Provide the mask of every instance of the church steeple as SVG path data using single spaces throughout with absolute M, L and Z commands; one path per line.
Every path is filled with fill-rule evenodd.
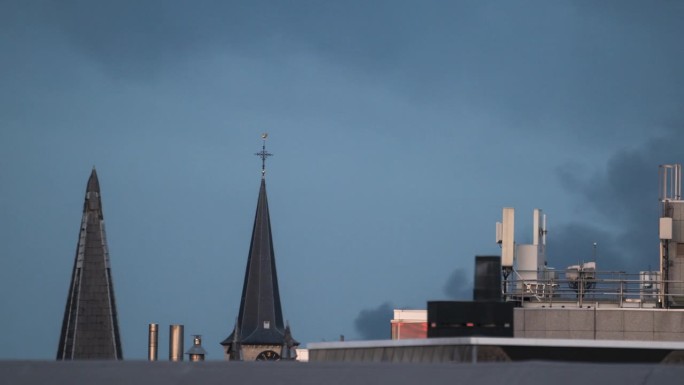
M 86 359 L 122 359 L 122 352 L 117 317 L 104 224 L 98 177 L 93 167 L 87 186 L 82 219 L 72 275 L 64 315 L 57 356 L 57 360 Z
M 272 155 L 266 151 L 265 144 L 266 134 L 263 134 L 264 144 L 261 152 L 255 154 L 262 158 L 262 175 L 245 276 L 238 318 L 232 333 L 221 344 L 225 349 L 227 358 L 248 360 L 280 358 L 283 345 L 292 350 L 298 344 L 291 336 L 284 326 L 277 276 L 265 179 L 265 158 Z M 292 356 L 288 350 L 287 358 Z

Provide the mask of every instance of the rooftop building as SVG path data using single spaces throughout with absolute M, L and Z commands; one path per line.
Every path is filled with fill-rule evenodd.
M 91 359 L 110 359 L 121 360 L 123 356 L 120 338 L 105 229 L 99 183 L 96 171 L 94 167 L 88 181 L 72 276 L 67 298 L 57 355 L 57 360 Z

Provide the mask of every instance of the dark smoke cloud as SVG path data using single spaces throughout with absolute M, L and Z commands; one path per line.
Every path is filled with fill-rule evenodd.
M 391 329 L 390 322 L 393 317 L 393 310 L 397 307 L 391 302 L 387 301 L 375 308 L 365 309 L 361 310 L 356 318 L 354 323 L 356 331 L 359 333 L 361 339 L 388 339 L 391 335 Z M 451 300 L 472 300 L 472 282 L 468 277 L 471 275 L 466 273 L 464 269 L 460 268 L 456 268 L 449 276 L 443 287 L 444 294 Z M 425 302 L 419 306 L 404 306 L 401 308 L 425 308 Z
M 390 322 L 393 317 L 393 313 L 394 305 L 389 302 L 384 302 L 384 303 L 375 308 L 362 310 L 356 318 L 354 323 L 356 330 L 360 335 L 361 339 L 388 339 L 391 335 L 391 331 Z
M 448 299 L 457 300 L 471 300 L 473 296 L 473 289 L 471 280 L 468 278 L 471 274 L 466 274 L 463 268 L 456 268 L 450 275 L 444 285 L 443 290 L 444 294 L 447 295 Z
M 577 167 L 569 166 L 562 171 L 562 180 L 568 190 L 574 193 L 580 204 L 598 217 L 597 221 L 565 224 L 553 230 L 549 235 L 548 253 L 558 268 L 592 259 L 592 242 L 598 242 L 598 261 L 600 269 L 623 270 L 635 272 L 657 266 L 658 239 L 657 226 L 659 214 L 657 173 L 659 164 L 683 163 L 684 124 L 679 128 L 670 128 L 664 135 L 648 141 L 640 147 L 620 150 L 612 156 L 604 169 L 588 174 Z
M 593 242 L 597 243 L 596 251 L 598 268 L 602 270 L 619 271 L 627 269 L 627 265 L 617 246 L 617 237 L 610 232 L 588 223 L 573 222 L 559 226 L 549 235 L 550 242 L 547 251 L 549 266 L 558 269 L 563 269 L 571 265 L 575 265 L 594 260 Z M 630 266 L 634 271 L 635 266 Z

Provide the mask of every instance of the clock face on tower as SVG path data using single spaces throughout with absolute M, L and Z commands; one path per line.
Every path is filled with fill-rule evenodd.
M 277 353 L 271 350 L 267 350 L 260 353 L 259 354 L 256 358 L 257 361 L 275 361 L 280 360 L 280 355 Z

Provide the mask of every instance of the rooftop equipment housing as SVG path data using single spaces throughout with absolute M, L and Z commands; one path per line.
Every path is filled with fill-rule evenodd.
M 659 167 L 659 196 L 661 207 L 661 217 L 659 222 L 661 286 L 662 290 L 659 300 L 660 305 L 665 308 L 674 307 L 684 307 L 684 259 L 684 202 L 681 195 L 681 164 L 666 164 Z
M 476 301 L 502 301 L 501 257 L 497 256 L 475 256 L 475 267 L 474 288 L 473 299 Z
M 429 301 L 427 305 L 428 330 L 427 332 L 428 338 L 481 336 L 496 337 L 514 337 L 513 314 L 514 302 L 476 301 Z

